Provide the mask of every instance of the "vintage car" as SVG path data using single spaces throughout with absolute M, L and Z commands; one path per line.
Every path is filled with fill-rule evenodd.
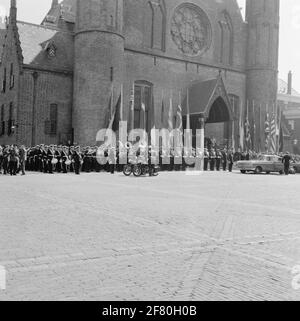
M 276 172 L 282 174 L 284 173 L 284 166 L 282 162 L 282 158 L 278 156 L 274 155 L 261 155 L 258 160 L 242 161 L 237 162 L 237 168 L 244 174 L 248 172 L 253 172 L 257 174 L 264 173 L 270 174 L 272 172 Z

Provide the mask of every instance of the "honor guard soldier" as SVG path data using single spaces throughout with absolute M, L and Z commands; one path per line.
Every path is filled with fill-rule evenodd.
M 228 162 L 228 166 L 229 172 L 232 172 L 234 161 L 234 156 L 233 151 L 231 148 L 228 153 L 228 157 L 227 158 Z
M 54 146 L 52 145 L 50 145 L 47 152 L 47 161 L 46 168 L 47 168 L 46 172 L 50 173 L 48 174 L 53 174 L 53 165 L 52 161 L 53 161 L 55 157 L 55 153 Z
M 216 157 L 216 153 L 214 149 L 212 149 L 210 153 L 210 171 L 214 171 L 215 169 Z
M 227 169 L 227 151 L 225 147 L 222 152 L 222 163 L 223 171 L 226 171 Z
M 76 175 L 80 175 L 80 170 L 82 162 L 82 158 L 79 145 L 78 147 L 77 145 L 74 150 L 72 155 L 72 159 L 74 163 L 74 171 Z
M 207 171 L 208 169 L 208 167 L 210 155 L 207 148 L 205 148 L 204 151 L 204 171 Z
M 219 171 L 220 171 L 221 162 L 222 158 L 222 155 L 219 149 L 216 151 L 216 170 Z

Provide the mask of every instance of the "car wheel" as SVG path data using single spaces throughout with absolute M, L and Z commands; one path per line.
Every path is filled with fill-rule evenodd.
M 246 174 L 246 170 L 241 170 L 242 175 L 243 174 Z
M 255 174 L 261 174 L 262 172 L 262 168 L 261 167 L 257 167 L 255 170 Z

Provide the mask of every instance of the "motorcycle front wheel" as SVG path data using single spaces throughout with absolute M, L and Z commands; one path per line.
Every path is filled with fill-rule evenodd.
M 130 176 L 132 174 L 132 170 L 131 165 L 124 165 L 123 170 L 123 174 L 126 176 Z
M 140 177 L 142 174 L 142 169 L 140 165 L 135 165 L 133 169 L 133 173 L 135 177 Z

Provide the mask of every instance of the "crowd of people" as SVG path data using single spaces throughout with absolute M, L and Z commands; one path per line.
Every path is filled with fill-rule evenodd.
M 61 173 L 66 174 L 70 172 L 79 175 L 81 171 L 85 173 L 106 171 L 113 174 L 117 171 L 123 171 L 123 165 L 119 165 L 119 153 L 118 149 L 108 147 L 102 150 L 102 155 L 108 162 L 99 161 L 99 147 L 95 146 L 81 148 L 80 146 L 46 145 L 42 144 L 28 149 L 23 145 L 19 146 L 15 145 L 9 146 L 0 146 L 0 174 L 8 174 L 12 176 L 19 174 L 25 175 L 27 171 L 46 173 L 50 174 L 57 173 Z M 250 160 L 257 159 L 262 155 L 253 151 L 242 152 L 241 150 L 235 151 L 232 149 L 211 147 L 204 149 L 204 155 L 201 156 L 204 160 L 204 171 L 227 171 L 232 172 L 234 163 L 241 160 Z M 184 155 L 182 151 L 178 154 L 173 150 L 169 150 L 166 155 L 161 149 L 155 161 L 162 171 L 183 171 L 195 165 L 188 155 Z M 149 165 L 153 159 L 153 154 L 150 147 L 147 149 Z M 197 157 L 197 150 L 193 149 L 190 156 Z M 138 157 L 141 153 L 141 150 L 137 149 L 135 152 Z M 299 160 L 294 154 L 294 159 Z M 129 160 L 129 154 L 125 158 Z

